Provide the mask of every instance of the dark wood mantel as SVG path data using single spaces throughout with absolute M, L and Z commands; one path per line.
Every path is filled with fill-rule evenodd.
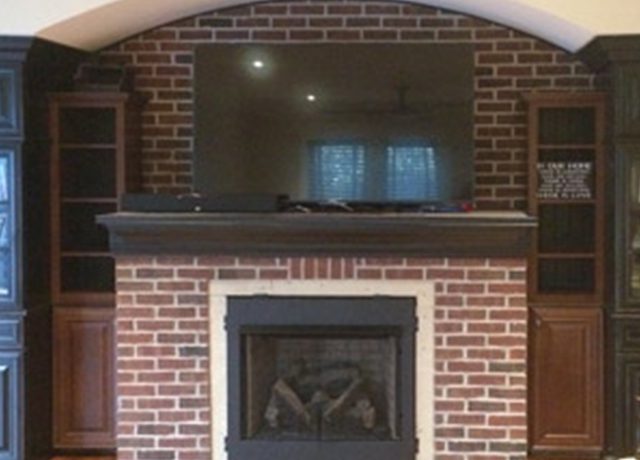
M 98 222 L 107 227 L 110 233 L 111 251 L 116 254 L 233 254 L 288 255 L 392 255 L 467 257 L 524 257 L 527 253 L 532 230 L 536 225 L 535 219 L 520 212 L 482 212 L 433 214 L 339 213 L 298 214 L 294 213 L 153 213 L 124 212 L 98 216 Z

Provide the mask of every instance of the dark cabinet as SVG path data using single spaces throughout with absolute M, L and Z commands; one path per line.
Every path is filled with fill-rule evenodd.
M 0 460 L 42 459 L 51 457 L 51 334 L 50 295 L 47 277 L 49 269 L 47 212 L 49 203 L 46 93 L 68 87 L 79 61 L 86 58 L 83 52 L 31 37 L 5 37 L 0 37 Z
M 0 460 L 17 460 L 23 458 L 25 445 L 24 419 L 25 415 L 24 387 L 23 316 L 23 283 L 21 271 L 21 214 L 19 208 L 21 201 L 18 185 L 21 172 L 21 154 L 23 123 L 21 113 L 23 75 L 21 62 L 12 60 L 4 61 L 0 58 Z M 0 57 L 3 53 L 3 43 L 0 39 Z
M 20 112 L 22 76 L 22 67 L 20 63 L 16 62 L 2 62 L 0 65 L 0 137 L 6 137 L 11 136 L 20 137 L 21 133 L 21 121 Z
M 17 351 L 9 352 L 10 351 L 0 352 L 0 460 L 17 459 L 21 457 L 21 446 L 19 441 L 21 436 L 20 421 L 21 412 L 18 407 L 21 400 L 21 387 L 22 363 L 21 352 Z
M 626 154 L 617 159 L 622 165 L 621 178 L 622 187 L 620 200 L 624 205 L 624 212 L 618 230 L 624 245 L 620 250 L 623 259 L 618 267 L 621 275 L 618 279 L 618 296 L 621 301 L 617 306 L 616 311 L 640 312 L 640 149 L 627 149 Z
M 12 143 L 0 143 L 0 309 L 4 304 L 5 308 L 14 308 L 18 299 L 18 279 L 17 260 L 19 256 L 18 247 L 18 238 L 16 238 L 18 214 L 16 207 L 16 189 L 15 185 L 16 163 L 18 156 L 18 147 Z
M 640 416 L 640 402 L 638 398 L 640 394 L 640 320 L 617 321 L 614 332 L 616 353 L 615 358 L 615 366 L 616 370 L 614 387 L 615 399 L 615 416 L 614 442 L 620 452 L 632 453 L 636 451 L 638 443 L 635 427 Z
M 615 289 L 616 299 L 612 316 L 613 357 L 614 369 L 613 383 L 612 434 L 615 455 L 627 455 L 635 453 L 640 445 L 640 415 L 639 411 L 640 383 L 640 148 L 629 146 L 616 155 L 616 203 L 617 207 L 616 234 Z

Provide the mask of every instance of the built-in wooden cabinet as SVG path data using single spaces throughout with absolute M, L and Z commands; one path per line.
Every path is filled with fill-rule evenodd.
M 579 458 L 600 456 L 604 448 L 604 311 L 605 275 L 604 270 L 605 232 L 605 98 L 600 93 L 548 93 L 527 96 L 529 114 L 529 212 L 538 219 L 538 227 L 533 238 L 528 271 L 528 299 L 530 307 L 529 346 L 529 446 L 531 453 L 543 456 L 558 454 Z
M 129 94 L 101 92 L 54 93 L 50 97 L 51 163 L 51 280 L 53 311 L 53 425 L 54 447 L 60 449 L 102 449 L 115 447 L 113 374 L 114 352 L 113 337 L 114 283 L 114 260 L 109 251 L 107 230 L 96 223 L 96 216 L 118 211 L 120 194 L 137 189 L 138 102 Z
M 628 455 L 637 451 L 640 445 L 640 280 L 640 146 L 627 146 L 616 155 L 617 170 L 616 197 L 615 201 L 617 206 L 616 233 L 618 237 L 616 241 L 615 285 L 616 299 L 612 313 L 612 332 L 614 357 L 613 396 L 613 436 L 614 452 L 618 455 Z
M 531 312 L 530 345 L 530 364 L 533 368 L 530 381 L 531 391 L 529 414 L 531 420 L 530 435 L 532 451 L 543 453 L 569 451 L 576 449 L 584 452 L 591 450 L 595 456 L 602 450 L 604 421 L 603 416 L 603 366 L 602 359 L 603 325 L 602 310 L 593 308 L 549 306 L 536 308 Z
M 22 98 L 26 76 L 24 71 L 25 43 L 21 40 L 0 37 L 0 460 L 21 460 L 27 451 L 36 450 L 38 446 L 26 446 L 26 440 L 32 441 L 44 430 L 37 428 L 30 430 L 31 419 L 26 406 L 25 395 L 30 393 L 31 386 L 25 385 L 25 359 L 24 344 L 25 312 L 28 307 L 24 301 L 25 287 L 23 272 L 25 265 L 22 259 L 24 240 L 22 224 L 22 209 L 23 205 L 21 187 L 24 129 Z

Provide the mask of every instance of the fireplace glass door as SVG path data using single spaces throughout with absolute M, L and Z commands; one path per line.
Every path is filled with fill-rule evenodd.
M 415 459 L 415 299 L 378 297 L 364 298 L 306 298 L 257 296 L 229 298 L 226 323 L 228 354 L 228 425 L 227 448 L 229 460 L 256 460 L 278 458 L 298 458 L 308 460 L 347 458 L 354 460 Z
M 357 440 L 389 440 L 398 438 L 398 412 L 399 380 L 398 375 L 399 331 L 380 328 L 302 328 L 287 328 L 278 332 L 263 330 L 242 334 L 243 374 L 243 438 L 270 440 L 330 440 L 334 441 Z

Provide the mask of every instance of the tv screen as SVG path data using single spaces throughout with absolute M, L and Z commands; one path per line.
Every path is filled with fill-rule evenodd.
M 279 45 L 251 44 L 206 44 L 197 46 L 195 56 L 195 134 L 194 183 L 196 191 L 209 196 L 230 195 L 287 195 L 292 201 L 401 202 L 446 202 L 471 200 L 473 180 L 473 47 L 465 44 L 293 44 Z

